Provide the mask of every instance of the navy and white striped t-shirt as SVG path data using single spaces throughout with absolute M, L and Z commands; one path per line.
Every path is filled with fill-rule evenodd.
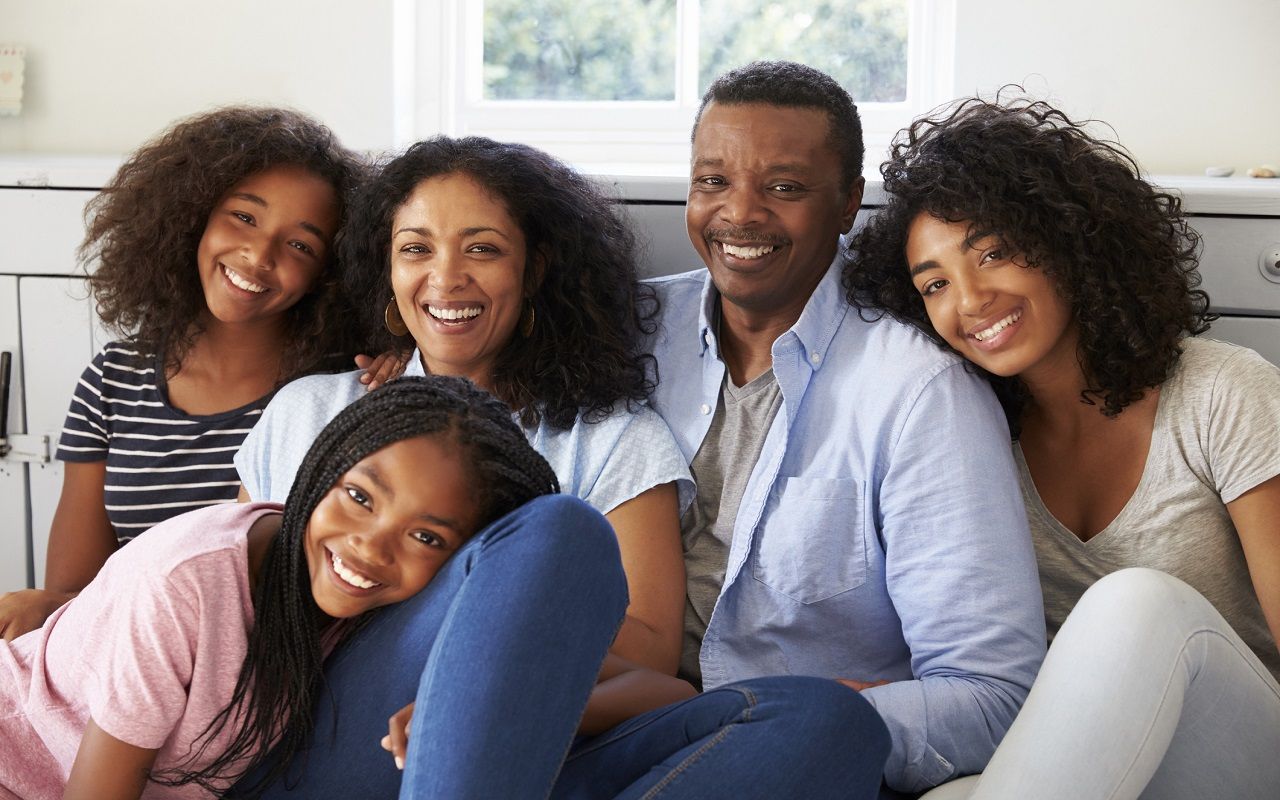
M 194 417 L 170 406 L 158 358 L 152 354 L 141 355 L 127 342 L 112 342 L 87 367 L 77 384 L 58 446 L 57 459 L 70 462 L 106 461 L 105 505 L 118 539 L 124 543 L 163 520 L 191 510 L 236 499 L 240 483 L 232 459 L 272 395 L 265 396 L 247 405 L 217 414 Z

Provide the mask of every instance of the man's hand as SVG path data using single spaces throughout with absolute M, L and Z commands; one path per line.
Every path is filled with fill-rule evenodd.
M 887 685 L 891 681 L 883 680 L 871 682 L 865 682 L 853 679 L 834 679 L 838 682 L 856 691 L 861 691 L 878 686 Z
M 0 595 L 0 633 L 5 641 L 10 641 L 43 625 L 50 614 L 71 599 L 74 595 L 44 590 L 21 590 Z
M 415 704 L 410 703 L 389 718 L 389 733 L 381 739 L 381 746 L 392 754 L 397 768 L 403 770 L 404 766 L 413 712 Z

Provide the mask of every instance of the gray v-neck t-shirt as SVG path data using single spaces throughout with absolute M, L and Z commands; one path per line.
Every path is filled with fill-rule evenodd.
M 1188 339 L 1173 376 L 1162 386 L 1147 461 L 1135 493 L 1110 525 L 1084 542 L 1054 518 L 1040 498 L 1018 445 L 1014 446 L 1043 588 L 1047 626 L 1051 639 L 1086 589 L 1106 574 L 1128 567 L 1151 567 L 1181 579 L 1204 595 L 1280 681 L 1280 656 L 1254 590 L 1241 544 L 1225 504 L 1280 473 L 1280 370 L 1251 350 L 1214 340 Z
M 700 655 L 701 644 L 723 585 L 738 510 L 755 463 L 759 458 L 767 434 L 781 403 L 781 395 L 774 371 L 770 369 L 741 387 L 734 386 L 726 373 L 716 410 L 709 429 L 690 466 L 698 490 L 696 498 L 683 516 L 681 525 L 686 569 L 687 596 L 680 676 L 701 685 Z

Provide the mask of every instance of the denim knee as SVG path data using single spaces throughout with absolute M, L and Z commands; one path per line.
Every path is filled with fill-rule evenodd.
M 527 536 L 520 548 L 525 567 L 531 570 L 544 570 L 563 579 L 566 572 L 596 587 L 602 596 L 620 603 L 623 608 L 628 604 L 626 581 L 616 537 L 612 527 L 602 514 L 576 496 L 553 493 L 535 498 L 495 522 L 481 534 L 486 540 L 480 547 L 487 549 L 514 535 Z
M 584 501 L 572 495 L 552 494 L 537 497 L 490 524 L 478 537 L 491 544 L 522 531 L 528 531 L 537 536 L 539 549 L 552 553 L 567 551 L 590 564 L 600 563 L 609 566 L 620 560 L 615 534 L 607 519 Z
M 873 754 L 882 760 L 887 758 L 892 746 L 888 729 L 876 710 L 860 693 L 832 679 L 804 676 L 776 676 L 745 681 L 723 687 L 741 692 L 750 697 L 755 712 L 789 717 L 797 729 L 807 731 L 808 747 L 821 743 L 830 748 L 832 757 L 839 757 L 855 745 L 862 753 Z

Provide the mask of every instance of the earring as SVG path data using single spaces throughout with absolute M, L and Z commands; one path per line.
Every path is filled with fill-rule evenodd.
M 395 299 L 393 298 L 387 305 L 384 311 L 384 323 L 387 330 L 395 337 L 401 337 L 405 335 L 409 332 L 407 326 L 402 317 L 398 309 Z
M 530 338 L 534 329 L 536 318 L 536 313 L 532 299 L 528 299 L 519 321 L 519 330 L 523 338 Z

